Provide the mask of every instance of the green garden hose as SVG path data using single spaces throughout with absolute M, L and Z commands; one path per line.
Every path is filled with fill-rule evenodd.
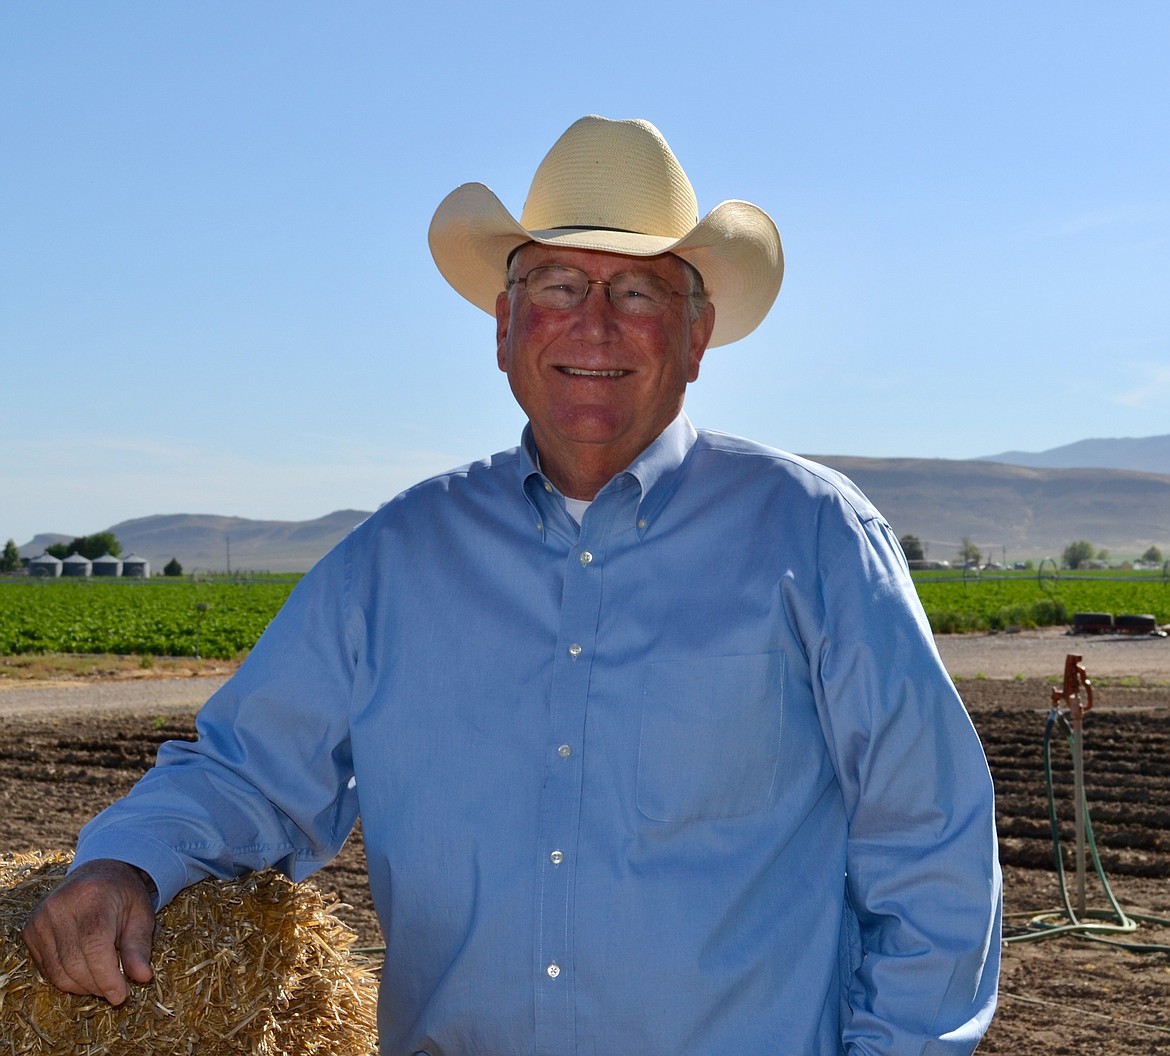
M 1065 713 L 1055 706 L 1050 712 L 1045 727 L 1043 752 L 1049 820 L 1057 876 L 1064 908 L 1040 914 L 1018 914 L 1029 919 L 1024 924 L 1005 927 L 1004 943 L 1029 941 L 1067 934 L 1120 947 L 1138 953 L 1170 953 L 1170 946 L 1123 941 L 1109 936 L 1133 934 L 1142 922 L 1170 926 L 1170 919 L 1150 915 L 1125 912 L 1117 902 L 1102 865 L 1095 840 L 1087 802 L 1082 798 L 1086 845 L 1110 908 L 1106 910 L 1089 910 L 1078 916 L 1071 903 L 1066 882 L 1057 811 L 1052 766 L 1051 736 L 1059 723 L 1072 743 L 1073 731 Z

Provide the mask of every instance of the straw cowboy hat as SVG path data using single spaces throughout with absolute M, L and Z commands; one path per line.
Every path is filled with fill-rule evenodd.
M 497 295 L 504 287 L 507 258 L 516 247 L 528 242 L 638 256 L 673 253 L 697 268 L 717 312 L 711 346 L 732 343 L 757 328 L 775 300 L 783 277 L 783 254 L 779 234 L 770 216 L 753 204 L 733 200 L 720 203 L 700 222 L 694 189 L 658 129 L 643 120 L 615 121 L 589 115 L 575 122 L 556 142 L 537 170 L 518 223 L 489 188 L 479 182 L 460 185 L 439 204 L 429 230 L 429 246 L 440 272 L 459 294 L 493 316 Z

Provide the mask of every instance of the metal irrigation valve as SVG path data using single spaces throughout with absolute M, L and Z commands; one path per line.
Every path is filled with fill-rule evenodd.
M 1063 688 L 1052 687 L 1052 705 L 1054 709 L 1059 707 L 1062 702 L 1067 706 L 1073 727 L 1079 729 L 1083 714 L 1091 709 L 1093 704 L 1093 691 L 1092 684 L 1082 663 L 1083 657 L 1078 654 L 1067 654 L 1064 667 Z M 1085 690 L 1085 703 L 1081 703 L 1081 688 Z

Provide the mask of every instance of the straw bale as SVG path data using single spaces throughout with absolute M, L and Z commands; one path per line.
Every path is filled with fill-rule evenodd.
M 155 928 L 152 983 L 132 986 L 132 996 L 117 1009 L 101 999 L 64 994 L 40 977 L 21 940 L 20 931 L 39 901 L 63 879 L 71 856 L 63 854 L 0 856 L 0 1056 L 233 1056 L 373 1056 L 376 1052 L 376 980 L 374 967 L 360 963 L 352 951 L 356 935 L 336 918 L 337 900 L 323 896 L 311 883 L 294 884 L 272 871 L 224 882 L 209 879 L 186 890 L 159 913 Z

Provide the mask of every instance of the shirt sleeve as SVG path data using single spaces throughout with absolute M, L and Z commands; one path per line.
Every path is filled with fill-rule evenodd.
M 126 796 L 95 817 L 81 832 L 73 866 L 101 857 L 126 861 L 148 872 L 157 886 L 156 908 L 166 904 L 181 889 L 207 877 L 226 878 L 273 866 L 299 881 L 332 858 L 344 843 L 358 815 L 349 736 L 348 710 L 355 660 L 346 597 L 345 543 L 340 544 L 300 582 L 234 677 L 209 699 L 196 718 L 198 740 L 166 742 L 160 750 L 157 763 Z
M 999 965 L 1001 893 L 991 778 L 978 737 L 937 652 L 898 543 L 888 525 L 877 518 L 857 523 L 855 537 L 822 576 L 823 633 L 811 657 L 818 683 L 821 719 L 843 793 L 848 820 L 847 887 L 851 911 L 843 1037 L 850 1054 L 955 1054 L 972 1052 L 989 1024 L 995 1005 Z

